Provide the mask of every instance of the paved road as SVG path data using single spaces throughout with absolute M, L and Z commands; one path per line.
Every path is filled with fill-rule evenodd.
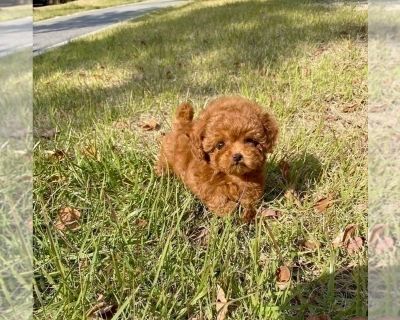
M 18 19 L 2 22 L 0 22 L 0 57 L 4 56 L 19 50 L 19 49 L 31 47 L 32 45 L 32 17 L 27 17 L 25 18 Z
M 119 22 L 139 17 L 145 14 L 158 9 L 174 6 L 178 6 L 187 3 L 187 0 L 151 0 L 143 2 L 120 6 L 96 10 L 89 11 L 72 15 L 55 18 L 34 23 L 34 44 L 33 46 L 34 54 L 39 54 L 55 47 L 62 45 L 82 36 L 99 31 Z

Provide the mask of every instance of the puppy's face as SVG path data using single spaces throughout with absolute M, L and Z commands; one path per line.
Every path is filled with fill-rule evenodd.
M 217 171 L 239 176 L 260 169 L 264 165 L 266 153 L 271 151 L 276 139 L 277 133 L 277 128 L 275 120 L 268 113 L 263 113 L 259 107 L 251 103 L 247 104 L 245 103 L 236 108 L 234 104 L 230 107 L 213 108 L 209 111 L 207 116 L 201 119 L 199 125 L 201 128 L 198 139 L 203 159 L 208 162 Z

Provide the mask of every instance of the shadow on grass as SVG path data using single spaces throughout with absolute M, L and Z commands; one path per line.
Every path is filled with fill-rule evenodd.
M 284 195 L 286 191 L 292 189 L 296 191 L 301 195 L 309 192 L 317 186 L 321 177 L 322 171 L 320 160 L 313 155 L 308 153 L 301 153 L 284 160 L 289 164 L 289 171 L 287 179 L 283 177 L 280 162 L 273 160 L 267 162 L 267 177 L 266 181 L 264 201 L 267 202 L 273 201 L 277 198 Z
M 267 75 L 271 70 L 278 69 L 288 59 L 302 49 L 302 45 L 312 43 L 317 47 L 338 39 L 356 39 L 365 37 L 366 31 L 364 24 L 350 19 L 339 20 L 323 18 L 334 9 L 323 6 L 315 6 L 295 1 L 273 1 L 267 2 L 247 1 L 195 9 L 189 12 L 186 7 L 175 10 L 175 16 L 166 16 L 162 13 L 156 13 L 157 19 L 152 19 L 145 23 L 133 21 L 103 37 L 72 43 L 64 48 L 36 58 L 36 63 L 42 68 L 47 70 L 43 73 L 36 73 L 36 79 L 56 72 L 69 73 L 77 72 L 81 70 L 94 71 L 98 68 L 117 68 L 133 72 L 131 78 L 112 85 L 89 86 L 77 80 L 76 85 L 61 86 L 54 90 L 49 90 L 43 98 L 38 93 L 35 106 L 39 118 L 45 116 L 49 106 L 54 105 L 54 100 L 62 104 L 62 110 L 55 111 L 62 117 L 66 117 L 76 124 L 83 121 L 79 113 L 102 113 L 106 109 L 117 107 L 126 102 L 129 95 L 133 95 L 135 99 L 149 95 L 156 96 L 167 92 L 181 96 L 202 97 L 237 92 L 243 77 L 250 72 L 255 73 L 266 81 L 273 81 L 273 76 Z M 299 21 L 296 14 L 307 14 L 313 9 L 314 18 L 309 21 Z M 208 70 L 201 70 L 205 62 L 208 66 Z

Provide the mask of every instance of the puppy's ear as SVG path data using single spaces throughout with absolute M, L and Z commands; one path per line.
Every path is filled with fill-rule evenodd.
M 207 123 L 203 120 L 198 120 L 192 128 L 192 130 L 190 134 L 191 144 L 192 142 L 191 147 L 193 155 L 200 160 L 206 161 L 208 162 L 209 161 L 208 154 L 204 151 L 203 147 L 202 142 L 204 138 L 204 132 L 206 124 Z
M 278 124 L 274 117 L 270 113 L 266 112 L 261 114 L 261 120 L 263 124 L 266 138 L 264 143 L 262 143 L 263 149 L 264 149 L 266 153 L 271 153 L 277 141 L 279 131 Z

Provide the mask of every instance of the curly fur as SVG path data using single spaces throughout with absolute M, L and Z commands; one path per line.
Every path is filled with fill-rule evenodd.
M 244 219 L 251 219 L 255 214 L 254 206 L 264 193 L 264 166 L 266 158 L 266 153 L 270 153 L 275 145 L 278 133 L 278 127 L 274 118 L 270 113 L 266 112 L 256 103 L 241 97 L 234 96 L 217 98 L 209 103 L 196 120 L 193 120 L 193 107 L 188 103 L 183 103 L 178 107 L 171 132 L 165 135 L 162 140 L 160 153 L 156 167 L 157 174 L 161 174 L 170 169 L 189 187 L 191 191 L 203 201 L 211 211 L 218 215 L 222 216 L 232 213 L 239 204 L 244 208 Z

